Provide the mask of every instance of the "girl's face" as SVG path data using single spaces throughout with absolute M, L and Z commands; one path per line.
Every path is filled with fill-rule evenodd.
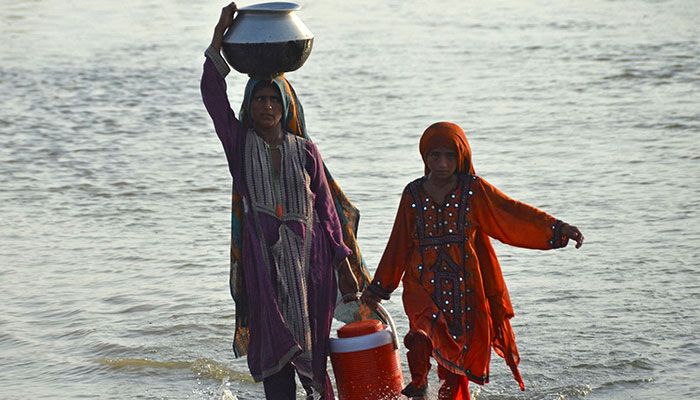
M 275 126 L 281 121 L 283 110 L 282 101 L 278 90 L 271 87 L 263 87 L 265 88 L 256 89 L 253 94 L 250 107 L 250 113 L 254 126 L 261 129 L 269 129 Z
M 446 179 L 452 176 L 456 171 L 458 163 L 458 157 L 457 153 L 453 148 L 447 147 L 439 147 L 429 151 L 426 162 L 432 176 L 439 179 Z

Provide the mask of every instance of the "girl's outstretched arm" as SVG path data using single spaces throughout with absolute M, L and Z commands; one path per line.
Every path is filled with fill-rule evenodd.
M 473 194 L 471 200 L 474 216 L 482 231 L 489 236 L 509 245 L 520 247 L 546 250 L 547 249 L 565 247 L 570 239 L 577 242 L 576 248 L 580 248 L 583 243 L 583 236 L 578 228 L 561 221 L 539 209 L 511 198 L 483 179 L 478 178 L 471 184 Z

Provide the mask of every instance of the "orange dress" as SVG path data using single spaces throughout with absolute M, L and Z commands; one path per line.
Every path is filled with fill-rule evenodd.
M 424 177 L 411 182 L 404 190 L 390 238 L 369 290 L 387 300 L 403 278 L 403 304 L 410 321 L 411 330 L 423 330 L 432 341 L 434 357 L 441 366 L 478 384 L 488 383 L 491 346 L 505 358 L 520 386 L 524 387 L 517 369 L 519 359 L 513 334 L 508 319 L 514 315 L 497 260 L 481 247 L 490 246 L 484 234 L 510 245 L 543 250 L 566 246 L 566 240 L 560 233 L 561 222 L 541 210 L 510 198 L 484 180 L 473 174 L 460 173 L 456 188 L 439 204 L 423 188 Z

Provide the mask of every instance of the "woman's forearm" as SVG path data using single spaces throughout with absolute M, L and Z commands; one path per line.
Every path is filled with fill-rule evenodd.
M 217 25 L 214 31 L 211 43 L 211 45 L 216 51 L 220 51 L 221 49 L 223 38 L 224 33 L 226 29 L 225 27 L 220 27 L 217 23 Z

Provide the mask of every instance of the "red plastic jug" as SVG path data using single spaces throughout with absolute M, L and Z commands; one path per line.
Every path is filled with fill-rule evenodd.
M 397 335 L 392 319 L 382 306 L 378 304 L 378 309 L 389 323 L 390 327 L 377 320 L 367 320 L 351 322 L 337 330 L 338 338 L 330 338 L 330 356 L 337 387 L 339 400 L 391 400 L 401 398 L 401 391 L 404 387 L 401 367 Z

